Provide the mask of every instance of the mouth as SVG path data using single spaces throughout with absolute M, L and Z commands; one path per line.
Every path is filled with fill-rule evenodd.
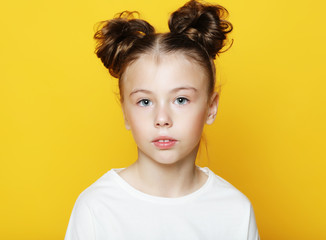
M 177 140 L 173 138 L 164 136 L 160 137 L 159 137 L 153 140 L 152 143 L 158 148 L 164 150 L 172 148 L 177 142 Z

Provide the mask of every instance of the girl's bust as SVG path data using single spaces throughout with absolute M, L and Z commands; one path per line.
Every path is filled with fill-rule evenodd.
M 78 198 L 72 213 L 66 235 L 66 240 L 75 239 L 229 239 L 259 239 L 253 210 L 249 200 L 230 184 L 215 174 L 209 169 L 196 166 L 195 162 L 204 125 L 213 123 L 216 117 L 219 95 L 215 90 L 215 69 L 214 60 L 225 44 L 226 36 L 232 29 L 232 24 L 223 18 L 228 14 L 222 6 L 205 4 L 192 0 L 172 14 L 169 21 L 170 33 L 156 33 L 153 27 L 146 21 L 134 18 L 132 12 L 124 12 L 116 18 L 104 22 L 94 36 L 97 41 L 96 53 L 110 73 L 119 80 L 120 98 L 126 128 L 131 131 L 138 148 L 138 159 L 127 168 L 110 170 L 82 193 Z

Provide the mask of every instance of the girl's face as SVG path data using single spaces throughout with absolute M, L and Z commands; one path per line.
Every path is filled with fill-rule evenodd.
M 208 81 L 201 67 L 189 60 L 183 54 L 170 54 L 162 56 L 158 59 L 151 55 L 144 54 L 127 68 L 124 74 L 123 83 L 123 92 L 124 100 L 122 104 L 126 127 L 131 130 L 136 143 L 138 147 L 138 160 L 145 159 L 163 164 L 172 164 L 187 160 L 195 160 L 204 125 L 206 123 L 210 124 L 214 121 L 217 110 L 218 96 L 215 92 L 210 98 L 207 94 Z

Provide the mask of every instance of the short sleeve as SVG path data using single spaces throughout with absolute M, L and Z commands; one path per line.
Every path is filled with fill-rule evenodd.
M 72 211 L 68 225 L 67 232 L 66 230 L 65 240 L 95 240 L 95 235 L 94 228 L 91 211 L 84 200 L 80 195 L 76 201 L 76 202 Z
M 250 240 L 260 240 L 260 238 L 257 227 L 255 217 L 254 211 L 252 206 L 250 203 L 250 211 L 249 222 L 248 231 L 248 235 L 247 239 Z

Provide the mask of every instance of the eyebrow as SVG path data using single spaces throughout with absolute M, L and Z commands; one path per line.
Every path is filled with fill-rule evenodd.
M 196 88 L 192 87 L 177 87 L 179 88 L 172 89 L 171 92 L 177 92 L 183 90 L 191 90 L 195 92 L 199 91 Z M 130 96 L 139 92 L 145 93 L 147 94 L 151 94 L 152 92 L 148 90 L 144 89 L 136 89 L 132 91 L 129 95 Z
M 143 89 L 136 89 L 132 91 L 129 95 L 130 96 L 139 92 L 147 93 L 148 94 L 153 93 L 151 91 Z
M 193 87 L 188 86 L 190 87 L 187 86 L 185 87 L 181 87 L 173 89 L 171 92 L 177 92 L 183 90 L 191 90 L 195 92 L 199 91 L 195 88 Z

